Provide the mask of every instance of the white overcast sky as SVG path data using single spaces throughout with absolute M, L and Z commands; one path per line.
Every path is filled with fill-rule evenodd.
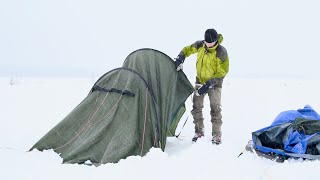
M 160 0 L 156 1 L 148 0 L 118 0 L 114 1 L 100 0 L 0 0 L 0 75 L 12 76 L 16 74 L 21 75 L 76 74 L 89 75 L 93 73 L 102 74 L 110 70 L 121 66 L 126 56 L 136 49 L 145 48 L 153 48 L 161 51 L 174 58 L 183 47 L 203 38 L 204 31 L 208 28 L 214 28 L 225 37 L 223 44 L 227 49 L 230 59 L 230 77 L 298 77 L 311 78 L 320 77 L 318 52 L 320 39 L 319 9 L 320 3 L 316 0 L 222 0 Z M 195 55 L 185 61 L 185 73 L 193 72 L 195 68 Z

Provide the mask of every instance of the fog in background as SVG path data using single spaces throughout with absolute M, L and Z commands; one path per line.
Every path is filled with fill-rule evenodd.
M 249 0 L 226 0 L 222 1 L 212 0 L 168 0 L 156 1 L 144 0 L 126 1 L 122 0 L 114 1 L 92 0 L 57 0 L 53 1 L 35 0 L 0 0 L 0 76 L 99 76 L 110 70 L 121 66 L 124 60 L 132 51 L 142 48 L 153 48 L 163 52 L 172 58 L 176 57 L 179 52 L 183 47 L 203 38 L 204 31 L 208 28 L 214 28 L 225 37 L 223 44 L 227 49 L 230 59 L 230 71 L 227 77 L 302 78 L 312 79 L 320 77 L 318 50 L 320 39 L 320 27 L 317 19 L 320 15 L 318 10 L 320 3 L 315 0 L 271 0 L 267 1 Z M 187 74 L 195 74 L 195 55 L 185 61 L 184 70 Z

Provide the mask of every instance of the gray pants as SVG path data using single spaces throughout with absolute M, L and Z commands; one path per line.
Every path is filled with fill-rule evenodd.
M 210 112 L 211 116 L 212 128 L 212 136 L 217 135 L 221 135 L 222 116 L 221 113 L 221 92 L 222 88 L 220 88 L 214 87 L 216 88 L 209 89 L 208 93 L 205 94 L 200 96 L 193 95 L 193 108 L 191 112 L 193 116 L 195 127 L 195 132 L 203 132 L 204 124 L 203 122 L 204 120 L 202 111 L 204 99 L 205 95 L 208 94 L 210 102 L 210 106 L 211 110 Z

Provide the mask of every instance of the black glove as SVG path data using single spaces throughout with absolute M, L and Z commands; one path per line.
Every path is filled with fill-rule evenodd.
M 175 57 L 174 66 L 175 64 L 175 69 L 178 71 L 183 70 L 183 66 L 184 58 L 182 55 L 178 55 L 176 59 Z
M 196 95 L 199 96 L 200 96 L 208 92 L 209 89 L 213 87 L 213 85 L 212 81 L 208 80 L 210 81 L 208 81 L 197 90 L 196 91 Z
M 203 95 L 204 94 L 208 92 L 206 91 L 208 91 L 210 86 L 206 84 L 205 84 L 202 86 L 197 90 L 196 91 L 196 95 L 199 96 Z

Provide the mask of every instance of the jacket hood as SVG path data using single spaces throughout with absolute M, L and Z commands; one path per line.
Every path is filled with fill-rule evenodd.
M 223 38 L 222 34 L 220 34 L 219 33 L 218 44 L 221 44 L 223 40 Z

